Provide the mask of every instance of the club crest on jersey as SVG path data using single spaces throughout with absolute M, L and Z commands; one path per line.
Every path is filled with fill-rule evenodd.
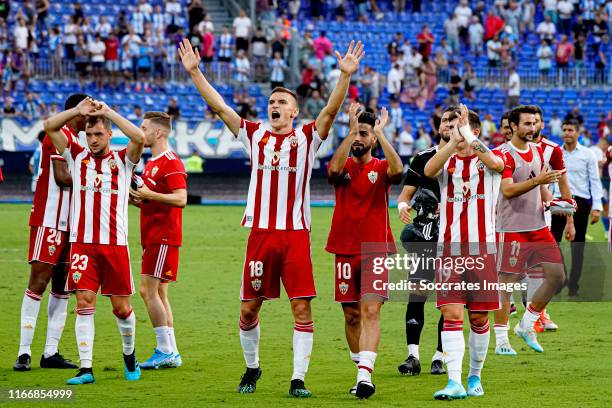
M 485 167 L 484 163 L 480 160 L 478 160 L 476 164 L 477 169 L 480 171 L 484 171 Z
M 298 145 L 298 138 L 294 135 L 289 138 L 289 141 L 291 148 L 296 148 Z
M 72 277 L 73 280 L 75 284 L 79 282 L 81 277 L 82 276 L 80 272 L 76 271 L 77 272 L 73 272 Z
M 338 286 L 341 294 L 344 295 L 348 292 L 349 285 L 345 282 L 341 282 Z
M 156 166 L 152 169 L 151 174 L 152 176 L 156 176 L 154 175 L 158 172 L 159 168 Z
M 515 267 L 517 263 L 517 257 L 511 257 L 509 260 L 509 262 L 511 267 Z
M 252 280 L 252 286 L 255 291 L 259 291 L 260 290 L 262 281 L 259 279 L 256 279 Z
M 374 171 L 370 171 L 368 174 L 368 178 L 371 183 L 373 184 L 377 181 L 378 175 L 378 173 Z
M 275 151 L 271 162 L 274 166 L 278 165 L 280 161 L 280 153 L 279 151 Z
M 48 249 L 50 256 L 54 256 L 52 255 L 54 254 L 56 250 L 56 246 L 54 245 L 49 245 Z
M 110 159 L 108 163 L 109 163 L 109 168 L 110 166 L 111 170 L 115 170 L 117 166 L 117 164 L 115 160 L 114 159 Z

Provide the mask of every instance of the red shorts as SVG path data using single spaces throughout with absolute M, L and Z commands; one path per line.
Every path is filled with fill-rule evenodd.
M 59 263 L 67 262 L 67 256 L 69 251 L 70 245 L 67 232 L 41 226 L 39 227 L 30 227 L 30 239 L 28 261 L 29 263 L 36 262 L 40 262 L 55 265 Z
M 388 283 L 388 271 L 384 265 L 385 255 L 376 256 L 372 255 L 363 256 L 361 255 L 337 255 L 335 257 L 335 301 L 344 303 L 357 302 L 367 295 L 376 295 L 388 300 L 388 293 L 386 287 L 383 289 L 383 283 Z M 376 260 L 382 260 L 382 262 L 374 261 Z
M 454 265 L 454 269 L 441 267 L 436 274 L 436 287 L 437 307 L 454 304 L 465 305 L 469 311 L 489 311 L 501 309 L 499 289 L 490 289 L 485 285 L 498 284 L 498 274 L 496 268 L 496 256 L 492 254 L 479 256 L 451 257 L 443 258 L 442 266 Z
M 564 264 L 558 245 L 548 227 L 539 230 L 524 232 L 511 232 L 499 233 L 499 245 L 497 271 L 506 273 L 521 274 L 527 270 L 544 263 Z
M 96 293 L 100 287 L 103 296 L 128 296 L 134 294 L 134 287 L 131 270 L 128 246 L 95 244 L 72 243 L 70 254 L 70 267 L 66 285 L 66 291 L 87 290 Z
M 281 230 L 274 231 L 256 230 L 251 230 L 248 240 L 244 265 L 242 283 L 240 296 L 242 300 L 250 300 L 258 298 L 272 299 L 280 297 L 280 280 L 281 280 L 289 298 L 308 298 L 316 296 L 316 291 L 314 283 L 310 243 L 310 234 L 308 230 L 285 231 Z
M 179 247 L 170 245 L 160 244 L 154 244 L 156 243 L 143 246 L 142 265 L 141 274 L 153 277 L 158 278 L 164 281 L 169 281 L 176 282 L 179 262 Z

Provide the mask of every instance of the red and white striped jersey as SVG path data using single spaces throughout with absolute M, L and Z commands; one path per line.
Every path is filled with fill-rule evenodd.
M 540 140 L 537 144 L 542 151 L 545 165 L 546 166 L 553 170 L 561 170 L 565 169 L 565 165 L 563 156 L 563 152 L 561 146 L 554 142 L 542 136 Z
M 238 136 L 250 151 L 251 167 L 251 176 L 246 209 L 242 222 L 243 226 L 259 229 L 278 230 L 295 230 L 310 229 L 310 180 L 316 152 L 322 142 L 315 128 L 315 121 L 305 124 L 284 135 L 272 133 L 261 124 L 243 120 Z
M 42 146 L 39 167 L 37 170 L 38 178 L 30 216 L 29 225 L 37 227 L 42 226 L 63 231 L 69 230 L 69 216 L 70 194 L 71 189 L 68 186 L 63 188 L 58 186 L 55 181 L 52 161 L 57 160 L 64 161 L 64 158 L 58 154 L 49 137 L 45 136 Z M 68 138 L 69 143 L 77 145 L 79 144 L 77 133 L 65 125 L 61 130 L 64 135 Z
M 73 190 L 70 215 L 71 229 L 70 242 L 119 245 L 127 245 L 128 198 L 131 179 L 133 170 L 136 164 L 132 163 L 126 155 L 126 148 L 119 151 L 110 151 L 107 155 L 96 157 L 81 146 L 76 144 L 69 144 L 63 154 L 71 171 L 73 182 Z
M 469 255 L 479 255 L 486 242 L 486 253 L 496 253 L 495 216 L 502 175 L 486 167 L 476 155 L 460 158 L 456 153 L 449 158 L 438 178 L 441 193 L 439 239 L 439 244 L 450 244 L 450 255 L 464 255 L 461 250 L 462 245 L 456 244 L 469 244 Z M 492 151 L 496 155 L 504 160 L 504 154 L 499 151 Z

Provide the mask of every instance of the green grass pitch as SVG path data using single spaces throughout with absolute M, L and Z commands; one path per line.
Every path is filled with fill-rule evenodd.
M 243 258 L 248 231 L 239 226 L 243 207 L 203 207 L 188 207 L 184 213 L 184 237 L 178 283 L 169 288 L 175 316 L 177 342 L 185 363 L 182 368 L 144 372 L 141 382 L 128 383 L 124 380 L 120 338 L 108 299 L 99 297 L 95 321 L 94 367 L 97 384 L 75 387 L 75 403 L 82 407 L 175 406 L 249 405 L 270 406 L 353 406 L 358 403 L 373 406 L 440 406 L 447 403 L 433 400 L 432 394 L 446 383 L 446 377 L 428 375 L 429 360 L 435 347 L 435 329 L 438 313 L 430 302 L 426 307 L 427 319 L 421 342 L 422 374 L 417 377 L 401 377 L 395 368 L 406 356 L 404 325 L 405 304 L 394 302 L 383 306 L 381 342 L 373 378 L 378 391 L 369 401 L 359 402 L 347 393 L 355 380 L 356 370 L 348 355 L 340 306 L 333 302 L 333 257 L 323 250 L 333 213 L 331 208 L 313 208 L 312 249 L 318 296 L 313 302 L 315 329 L 314 349 L 306 383 L 313 393 L 312 399 L 296 401 L 287 395 L 292 367 L 292 319 L 286 297 L 265 303 L 262 311 L 260 355 L 263 374 L 255 395 L 239 395 L 236 390 L 244 365 L 238 334 L 239 291 Z M 609 407 L 612 387 L 610 303 L 556 303 L 549 310 L 562 329 L 539 336 L 546 353 L 539 355 L 529 350 L 511 333 L 511 339 L 520 356 L 513 357 L 494 356 L 494 334 L 483 373 L 484 398 L 453 402 L 453 406 L 500 407 Z M 29 205 L 0 205 L 0 309 L 4 312 L 0 329 L 0 389 L 33 387 L 40 388 L 61 388 L 73 371 L 43 370 L 38 367 L 46 330 L 46 294 L 42 304 L 33 345 L 33 370 L 27 373 L 16 373 L 11 370 L 18 348 L 20 307 L 29 272 L 27 262 Z M 136 295 L 131 299 L 137 316 L 136 351 L 141 362 L 152 353 L 155 338 L 142 300 Z M 74 361 L 78 360 L 74 331 L 75 303 L 71 298 L 66 326 L 59 350 Z M 140 257 L 137 209 L 130 208 L 130 237 L 133 273 L 137 285 L 139 279 Z M 596 240 L 603 240 L 603 230 L 599 224 L 588 232 Z M 395 210 L 391 210 L 395 236 L 399 236 L 400 226 Z M 464 361 L 464 383 L 469 362 L 467 352 Z M 28 402 L 19 405 L 43 406 L 52 404 Z

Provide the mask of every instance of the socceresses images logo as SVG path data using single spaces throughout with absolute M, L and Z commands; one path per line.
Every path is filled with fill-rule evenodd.
M 80 272 L 76 271 L 78 272 L 73 272 L 72 277 L 74 283 L 78 283 L 81 277 L 82 276 Z
M 255 279 L 253 280 L 252 281 L 252 286 L 255 291 L 259 291 L 261 287 L 261 283 L 262 283 L 260 279 Z
M 343 282 L 342 281 L 339 285 L 339 289 L 341 294 L 344 295 L 348 292 L 348 287 L 349 287 L 347 283 Z
M 374 171 L 370 171 L 368 174 L 368 178 L 371 183 L 374 184 L 376 182 L 378 175 L 378 173 Z

